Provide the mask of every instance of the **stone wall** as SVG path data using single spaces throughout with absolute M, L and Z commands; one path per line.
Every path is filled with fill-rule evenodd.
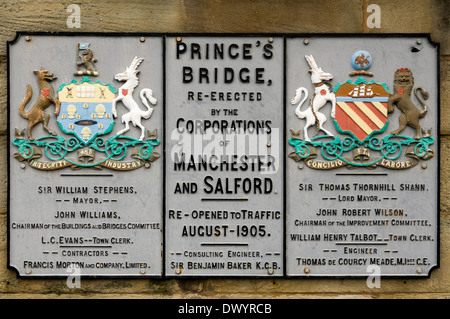
M 0 0 L 0 160 L 3 165 L 0 174 L 0 298 L 242 298 L 450 298 L 450 221 L 449 204 L 450 172 L 448 168 L 450 155 L 450 112 L 446 107 L 450 99 L 450 55 L 449 14 L 450 0 L 339 0 L 335 1 L 319 0 L 213 0 L 132 0 L 62 1 Z M 14 271 L 7 269 L 7 130 L 7 67 L 6 42 L 14 39 L 17 31 L 84 32 L 113 32 L 254 33 L 270 32 L 279 33 L 430 33 L 433 41 L 440 43 L 441 109 L 441 155 L 440 268 L 433 271 L 429 279 L 382 279 L 380 288 L 368 289 L 365 279 L 169 279 L 160 280 L 82 279 L 81 288 L 68 289 L 65 279 L 18 279 Z M 72 3 L 81 6 L 81 28 L 68 28 L 67 19 L 70 14 L 65 9 Z M 381 28 L 370 28 L 366 21 L 371 14 L 365 10 L 369 4 L 378 4 L 381 9 Z

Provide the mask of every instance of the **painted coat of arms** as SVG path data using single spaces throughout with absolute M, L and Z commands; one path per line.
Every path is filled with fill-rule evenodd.
M 329 82 L 333 77 L 330 73 L 324 72 L 316 63 L 312 56 L 304 56 L 310 66 L 311 80 L 314 88 L 309 107 L 302 111 L 302 106 L 308 97 L 308 90 L 303 87 L 298 88 L 291 104 L 296 105 L 295 114 L 301 119 L 307 119 L 303 129 L 303 139 L 301 136 L 302 130 L 297 131 L 292 128 L 289 143 L 296 150 L 288 155 L 297 162 L 302 161 L 309 167 L 315 169 L 335 169 L 341 167 L 353 168 L 362 167 L 373 169 L 379 166 L 391 169 L 405 169 L 415 166 L 422 160 L 427 160 L 435 156 L 431 146 L 434 142 L 430 128 L 424 130 L 418 122 L 427 114 L 427 107 L 424 100 L 428 99 L 428 93 L 420 86 L 413 90 L 414 80 L 412 72 L 409 68 L 399 68 L 394 75 L 394 93 L 390 92 L 387 83 L 368 80 L 361 76 L 374 76 L 366 70 L 371 66 L 372 58 L 367 51 L 357 51 L 352 58 L 352 64 L 355 69 L 350 75 L 359 75 L 358 79 L 339 82 L 332 90 Z M 329 102 L 331 106 L 331 114 L 338 136 L 334 136 L 332 132 L 326 128 L 327 116 L 321 110 Z M 389 123 L 389 115 L 394 112 L 396 106 L 399 111 L 399 128 L 385 135 Z M 415 135 L 411 137 L 401 134 L 407 125 L 415 130 Z M 422 108 L 415 106 L 410 97 L 413 91 Z M 310 138 L 309 127 L 315 127 L 314 137 Z M 320 136 L 321 131 L 326 134 Z
M 40 92 L 35 104 L 31 107 L 27 106 L 32 97 L 32 85 L 27 86 L 26 96 L 19 108 L 20 115 L 28 121 L 28 140 L 24 129 L 15 129 L 15 138 L 12 143 L 18 147 L 18 152 L 14 154 L 15 158 L 22 162 L 27 162 L 31 167 L 41 170 L 53 170 L 67 168 L 78 169 L 82 168 L 122 170 L 132 170 L 144 167 L 148 168 L 160 155 L 152 149 L 160 144 L 156 130 L 149 132 L 141 122 L 141 118 L 149 119 L 153 111 L 148 102 L 154 105 L 158 102 L 153 95 L 153 91 L 147 88 L 141 89 L 141 100 L 147 110 L 142 110 L 132 96 L 133 91 L 139 82 L 137 77 L 139 64 L 143 62 L 143 58 L 135 57 L 130 66 L 123 72 L 117 74 L 114 79 L 125 82 L 118 91 L 110 84 L 98 81 L 92 82 L 87 75 L 98 76 L 99 74 L 93 64 L 98 59 L 89 59 L 89 63 L 81 63 L 82 58 L 77 60 L 78 71 L 74 74 L 83 76 L 80 80 L 74 79 L 69 83 L 61 84 L 56 91 L 51 83 L 56 79 L 53 73 L 43 68 L 39 71 L 34 71 L 37 78 Z M 121 117 L 125 128 L 115 133 L 117 112 L 116 107 L 120 101 L 130 111 Z M 52 105 L 56 106 L 54 114 L 60 130 L 50 129 L 49 124 L 52 116 L 44 111 Z M 141 134 L 138 139 L 125 135 L 129 128 L 129 122 L 140 128 Z M 37 137 L 33 136 L 33 128 L 40 123 L 50 135 Z M 88 44 L 84 43 L 76 47 L 92 57 L 93 53 Z M 85 71 L 79 69 L 85 67 Z
M 99 82 L 92 83 L 88 77 L 84 77 L 78 84 L 75 80 L 70 83 L 61 85 L 58 90 L 58 94 L 61 105 L 60 113 L 57 119 L 60 128 L 64 133 L 75 135 L 81 143 L 87 145 L 97 137 L 111 132 L 115 124 L 112 114 L 112 101 L 114 100 L 116 92 L 115 88 L 110 85 L 106 85 Z
M 353 135 L 360 143 L 373 134 L 383 132 L 386 128 L 388 120 L 388 110 L 387 106 L 388 98 L 390 94 L 388 89 L 384 83 L 382 84 L 372 81 L 368 83 L 364 78 L 359 78 L 354 82 L 348 81 L 337 86 L 334 90 L 336 97 L 336 108 L 335 119 L 338 130 Z

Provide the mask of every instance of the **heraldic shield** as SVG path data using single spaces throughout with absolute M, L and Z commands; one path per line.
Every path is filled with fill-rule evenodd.
M 95 139 L 99 135 L 107 134 L 112 131 L 114 124 L 112 113 L 112 101 L 114 100 L 116 92 L 115 88 L 108 84 L 103 84 L 99 82 L 92 83 L 88 77 L 83 77 L 79 84 L 74 80 L 68 84 L 64 84 L 59 87 L 58 92 L 59 99 L 61 103 L 61 110 L 57 120 L 59 126 L 64 133 L 75 135 L 80 141 L 86 145 Z
M 339 83 L 334 89 L 336 100 L 335 123 L 337 128 L 340 133 L 346 133 L 352 135 L 361 142 L 373 134 L 382 132 L 386 129 L 388 122 L 388 111 L 387 104 L 390 93 L 385 83 L 378 83 L 374 81 L 367 82 L 364 78 L 360 77 L 354 83 L 349 80 L 344 83 Z

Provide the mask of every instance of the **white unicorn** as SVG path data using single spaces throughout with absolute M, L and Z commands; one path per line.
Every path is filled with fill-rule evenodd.
M 140 91 L 140 97 L 143 104 L 148 108 L 143 112 L 131 95 L 139 82 L 137 75 L 140 71 L 136 69 L 143 60 L 143 58 L 135 57 L 130 66 L 123 72 L 115 75 L 115 79 L 126 83 L 119 88 L 118 96 L 112 101 L 112 113 L 115 118 L 117 117 L 116 104 L 120 100 L 129 111 L 129 112 L 123 115 L 121 119 L 122 123 L 125 123 L 125 128 L 119 131 L 116 135 L 121 135 L 130 129 L 129 124 L 130 120 L 134 126 L 138 126 L 141 130 L 140 141 L 144 140 L 145 128 L 141 123 L 141 118 L 148 119 L 152 115 L 153 110 L 148 103 L 147 99 L 152 105 L 156 105 L 157 99 L 154 97 L 151 89 L 145 88 Z
M 306 118 L 306 123 L 304 129 L 304 136 L 306 141 L 310 141 L 307 130 L 312 125 L 317 124 L 316 135 L 320 129 L 329 136 L 333 136 L 333 134 L 324 128 L 323 125 L 327 119 L 325 115 L 319 111 L 329 100 L 332 104 L 331 117 L 335 118 L 335 107 L 336 101 L 335 94 L 331 92 L 329 86 L 323 82 L 328 81 L 334 77 L 330 73 L 326 73 L 319 67 L 317 65 L 312 55 L 306 55 L 305 57 L 311 68 L 309 71 L 311 74 L 311 80 L 315 88 L 314 94 L 311 99 L 310 105 L 307 110 L 302 112 L 300 109 L 302 105 L 308 97 L 308 92 L 306 88 L 302 87 L 298 88 L 294 97 L 290 103 L 294 105 L 301 101 L 295 110 L 295 114 L 301 119 Z M 300 98 L 304 93 L 304 98 L 300 101 Z

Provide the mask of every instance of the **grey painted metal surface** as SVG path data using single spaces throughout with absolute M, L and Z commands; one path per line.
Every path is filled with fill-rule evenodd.
M 9 44 L 9 266 L 25 277 L 65 277 L 73 273 L 86 276 L 249 277 L 366 277 L 370 275 L 401 277 L 426 277 L 439 263 L 439 142 L 439 94 L 437 48 L 424 37 L 398 35 L 369 37 L 362 36 L 232 35 L 30 35 Z M 49 116 L 48 127 L 59 135 L 55 139 L 40 122 L 32 129 L 33 141 L 27 124 L 40 118 L 28 112 L 39 103 Z M 77 58 L 89 47 L 98 61 L 77 66 Z M 34 91 L 21 115 L 20 106 L 27 97 L 27 83 Z M 59 115 L 53 114 L 59 107 L 47 101 L 55 94 L 61 102 Z M 37 76 L 48 76 L 38 89 Z M 130 73 L 137 82 L 124 81 Z M 43 75 L 42 67 L 55 75 Z M 413 74 L 411 98 L 408 94 Z M 394 87 L 394 74 L 400 82 Z M 426 113 L 420 101 L 428 105 Z
M 356 154 L 351 151 L 344 151 L 339 158 L 334 156 L 347 147 L 341 144 L 339 149 L 316 146 L 317 156 L 297 162 L 289 157 L 286 163 L 286 240 L 287 276 L 367 276 L 372 274 L 386 276 L 427 276 L 432 268 L 438 265 L 439 230 L 438 211 L 439 177 L 438 144 L 439 125 L 438 66 L 436 47 L 425 38 L 403 37 L 372 38 L 362 37 L 316 37 L 310 38 L 294 37 L 287 40 L 286 100 L 291 100 L 298 87 L 306 87 L 310 93 L 314 90 L 304 55 L 313 55 L 319 67 L 333 75 L 330 86 L 334 88 L 350 79 L 354 84 L 359 76 L 349 76 L 354 70 L 351 64 L 351 56 L 360 49 L 371 53 L 372 65 L 367 71 L 374 73 L 373 77 L 358 75 L 367 81 L 386 82 L 390 92 L 395 94 L 394 75 L 398 68 L 410 68 L 414 77 L 414 88 L 421 86 L 429 92 L 428 112 L 420 121 L 421 129 L 430 130 L 435 142 L 427 148 L 431 157 L 427 160 L 405 156 L 409 145 L 392 144 L 390 149 L 394 151 L 390 154 L 383 140 L 398 128 L 401 112 L 396 105 L 393 112 L 388 114 L 388 125 L 385 131 L 371 136 L 380 140 L 380 144 L 363 143 Z M 335 136 L 314 141 L 331 142 L 337 137 L 355 140 L 351 134 L 339 132 L 331 116 L 331 103 L 329 102 L 320 110 L 329 120 L 323 125 Z M 287 104 L 286 109 L 286 128 L 297 131 L 305 126 L 305 119 L 299 119 L 294 112 L 297 105 Z M 390 138 L 389 141 L 409 141 L 413 147 L 419 143 L 412 138 L 417 132 L 408 126 L 400 134 L 404 138 Z M 412 93 L 411 100 L 418 109 L 423 110 L 419 102 Z M 288 153 L 294 151 L 294 146 L 287 144 Z M 314 135 L 314 126 L 309 129 L 310 137 Z M 309 105 L 306 101 L 301 109 L 305 110 Z M 342 103 L 353 104 L 341 97 Z M 340 107 L 336 105 L 336 120 Z M 328 156 L 331 160 L 326 160 L 324 154 Z M 326 135 L 321 131 L 318 136 Z M 303 130 L 300 137 L 304 139 Z
M 10 148 L 9 264 L 24 277 L 55 276 L 66 277 L 73 273 L 83 276 L 160 276 L 162 271 L 162 225 L 163 163 L 161 158 L 150 163 L 131 156 L 134 146 L 129 145 L 108 161 L 104 161 L 114 150 L 105 151 L 106 145 L 97 144 L 96 149 L 92 143 L 70 134 L 65 134 L 57 123 L 54 104 L 44 111 L 50 115 L 49 127 L 68 142 L 71 137 L 76 145 L 82 145 L 78 150 L 68 152 L 61 160 L 61 153 L 53 154 L 53 161 L 46 156 L 51 150 L 33 143 L 29 145 L 41 150 L 42 155 L 34 160 L 20 162 L 14 157 L 20 150 L 12 141 L 30 141 L 26 132 L 22 140 L 16 138 L 15 129 L 24 130 L 27 126 L 28 120 L 19 115 L 19 107 L 26 94 L 27 84 L 31 84 L 33 95 L 24 111 L 29 112 L 41 94 L 33 71 L 45 68 L 57 77 L 52 83 L 55 93 L 61 85 L 76 81 L 70 96 L 65 86 L 59 99 L 69 101 L 77 99 L 89 110 L 100 102 L 111 107 L 111 101 L 99 97 L 106 87 L 96 86 L 92 98 L 82 91 L 94 86 L 81 79 L 85 76 L 93 83 L 97 81 L 114 86 L 118 97 L 120 88 L 125 82 L 115 81 L 115 75 L 124 71 L 136 56 L 144 58 L 138 69 L 139 84 L 133 96 L 142 110 L 146 110 L 139 97 L 140 88 L 151 88 L 158 101 L 150 118 L 141 122 L 149 131 L 157 130 L 157 139 L 163 141 L 163 84 L 162 69 L 163 45 L 161 37 L 146 37 L 144 41 L 140 41 L 140 36 L 125 37 L 33 35 L 29 38 L 22 36 L 10 46 Z M 95 65 L 98 75 L 75 75 L 77 58 L 88 43 L 98 61 Z M 117 102 L 117 117 L 112 133 L 97 136 L 105 142 L 125 126 L 120 119 L 128 110 L 122 102 Z M 39 139 L 51 135 L 39 124 L 33 128 L 34 142 L 51 143 L 56 139 Z M 137 142 L 141 131 L 131 125 L 130 131 L 124 133 L 120 143 Z M 72 165 L 50 171 L 50 163 L 64 165 L 69 161 L 83 165 L 100 164 L 94 167 Z M 111 108 L 103 115 L 95 113 L 87 119 L 100 124 L 99 116 L 112 118 Z M 70 119 L 68 112 L 62 104 L 59 117 L 61 121 Z M 161 145 L 154 147 L 153 151 L 163 154 Z M 73 118 L 83 113 L 80 106 Z M 124 145 L 111 143 L 117 150 Z M 94 131 L 96 125 L 86 125 Z M 80 72 L 87 71 L 80 65 Z
M 282 148 L 283 114 L 280 110 L 283 104 L 283 38 L 235 36 L 231 37 L 197 36 L 167 37 L 167 87 L 166 132 L 167 139 L 166 222 L 166 276 L 283 276 L 283 165 Z

